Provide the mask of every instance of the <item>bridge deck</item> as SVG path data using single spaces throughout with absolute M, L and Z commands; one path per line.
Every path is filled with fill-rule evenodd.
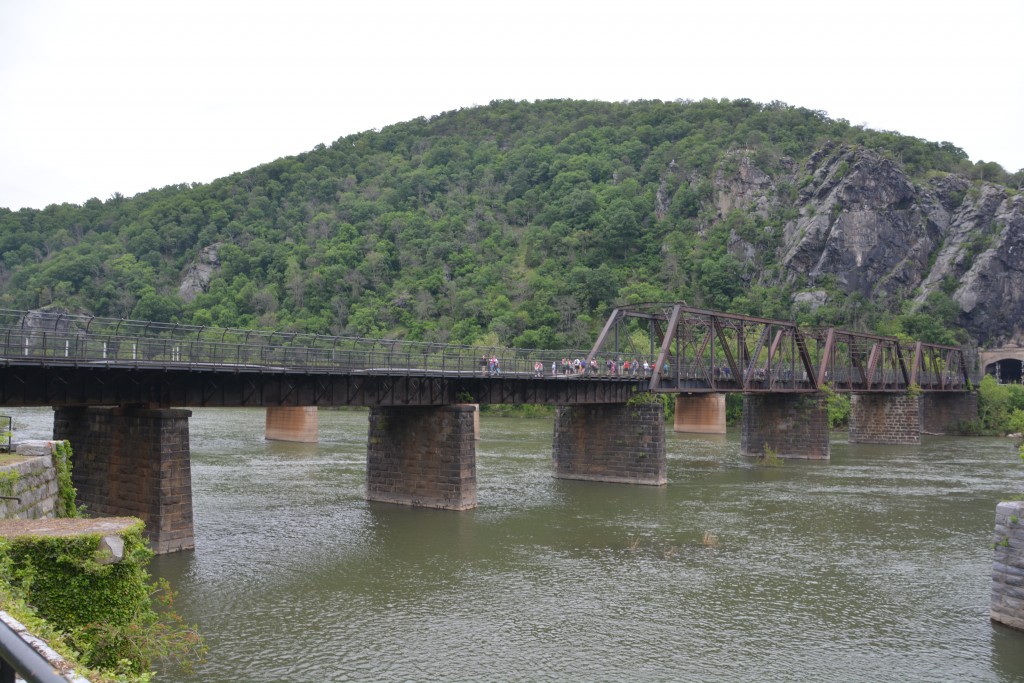
M 670 393 L 809 393 L 829 389 L 839 392 L 904 392 L 915 386 L 924 391 L 966 391 L 969 386 L 960 349 L 918 343 L 908 348 L 896 339 L 831 330 L 807 332 L 794 324 L 689 308 L 679 304 L 649 304 L 614 311 L 592 350 L 503 349 L 261 331 L 206 328 L 23 311 L 0 311 L 0 405 L 148 404 L 170 406 L 377 405 L 436 405 L 456 402 L 569 404 L 622 402 L 639 391 Z M 645 338 L 650 347 L 640 351 L 633 340 Z

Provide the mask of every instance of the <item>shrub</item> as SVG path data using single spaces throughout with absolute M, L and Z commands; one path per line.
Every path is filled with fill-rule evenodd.
M 142 537 L 143 523 L 139 521 L 118 534 L 124 542 L 124 558 L 115 564 L 99 564 L 96 553 L 102 537 L 96 533 L 52 537 L 22 536 L 0 541 L 0 584 L 8 588 L 12 596 L 21 598 L 55 629 L 69 645 L 78 651 L 84 664 L 104 671 L 120 680 L 148 680 L 151 668 L 157 663 L 188 669 L 205 654 L 205 645 L 196 630 L 186 626 L 171 607 L 172 594 L 164 581 L 151 583 L 146 567 L 153 554 Z

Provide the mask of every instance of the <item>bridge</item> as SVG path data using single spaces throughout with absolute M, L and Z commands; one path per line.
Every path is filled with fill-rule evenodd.
M 676 430 L 724 432 L 725 393 L 743 394 L 742 453 L 755 458 L 771 451 L 783 457 L 829 458 L 826 398 L 833 391 L 853 394 L 850 441 L 919 444 L 921 431 L 940 433 L 977 416 L 977 406 L 961 349 L 833 329 L 803 329 L 794 323 L 697 309 L 681 303 L 631 305 L 614 310 L 591 349 L 548 350 L 491 348 L 268 331 L 216 328 L 71 315 L 59 311 L 0 311 L 0 406 L 54 406 L 54 438 L 71 440 L 76 454 L 74 477 L 82 501 L 96 514 L 141 516 L 157 553 L 193 547 L 188 425 L 189 407 L 266 407 L 268 435 L 282 421 L 284 432 L 315 430 L 316 406 L 364 406 L 370 408 L 367 465 L 368 500 L 451 509 L 476 507 L 474 404 L 521 403 L 555 405 L 554 477 L 656 485 L 666 484 L 664 394 L 674 396 Z

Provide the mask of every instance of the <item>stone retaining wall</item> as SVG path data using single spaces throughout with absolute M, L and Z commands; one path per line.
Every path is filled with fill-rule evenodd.
M 996 509 L 996 517 L 992 576 L 991 609 L 991 620 L 1019 630 L 1024 630 L 1024 501 L 1000 502 Z
M 0 491 L 0 495 L 17 497 L 21 501 L 9 500 L 0 500 L 0 517 L 7 519 L 35 519 L 54 518 L 56 509 L 57 490 L 57 479 L 51 455 L 30 457 L 10 464 L 0 466 L 0 473 L 17 472 L 17 477 L 13 482 L 9 490 Z

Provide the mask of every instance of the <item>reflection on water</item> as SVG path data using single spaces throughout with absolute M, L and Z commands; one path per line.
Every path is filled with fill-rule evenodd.
M 195 410 L 191 423 L 196 550 L 157 558 L 151 568 L 179 588 L 178 610 L 201 627 L 211 647 L 210 660 L 192 680 L 210 681 L 565 681 L 705 681 L 1024 681 L 1024 634 L 992 626 L 987 618 L 995 502 L 1024 491 L 1024 471 L 1008 439 L 927 438 L 920 447 L 850 445 L 837 433 L 829 462 L 790 461 L 770 468 L 740 458 L 736 435 L 668 435 L 669 486 L 653 488 L 551 479 L 551 419 L 483 419 L 478 452 L 479 509 L 462 513 L 408 508 L 364 502 L 366 414 L 358 411 L 320 412 L 320 444 L 267 443 L 262 438 L 262 410 Z M 50 411 L 19 411 L 16 420 L 48 434 L 53 420 Z M 704 546 L 704 532 L 717 536 L 718 546 Z

